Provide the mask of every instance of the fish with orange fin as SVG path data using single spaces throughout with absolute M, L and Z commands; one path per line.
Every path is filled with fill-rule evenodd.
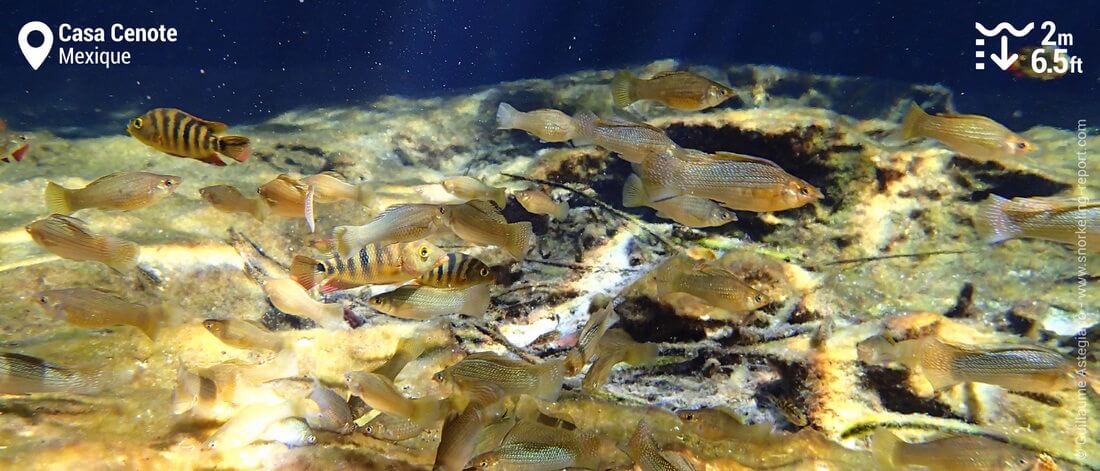
M 660 73 L 648 79 L 641 79 L 626 71 L 620 71 L 614 77 L 611 84 L 613 101 L 616 107 L 624 108 L 637 101 L 646 100 L 658 101 L 671 108 L 684 111 L 697 111 L 717 106 L 733 96 L 733 89 L 694 73 L 685 71 L 671 71 Z
M 988 117 L 978 115 L 944 114 L 930 115 L 919 106 L 911 102 L 907 113 L 901 123 L 901 138 L 907 140 L 913 138 L 929 138 L 940 142 L 955 152 L 976 160 L 985 161 L 1023 157 L 1039 149 L 1035 144 Z
M 224 123 L 200 119 L 181 110 L 170 108 L 156 108 L 130 121 L 127 129 L 128 133 L 144 144 L 173 156 L 196 159 L 211 165 L 226 166 L 219 156 L 223 155 L 239 162 L 245 162 L 251 154 L 250 140 L 244 136 L 222 135 L 229 126 Z
M 9 130 L 5 121 L 0 118 L 0 162 L 6 163 L 21 162 L 29 149 L 29 137 L 23 134 L 16 133 Z
M 321 260 L 299 254 L 293 259 L 290 270 L 290 276 L 307 290 L 317 285 L 321 285 L 320 291 L 325 293 L 352 288 L 368 284 L 382 284 L 399 283 L 415 279 L 423 275 L 446 255 L 443 251 L 429 242 L 423 240 L 404 244 L 369 244 L 350 257 L 344 257 L 334 254 L 329 258 Z

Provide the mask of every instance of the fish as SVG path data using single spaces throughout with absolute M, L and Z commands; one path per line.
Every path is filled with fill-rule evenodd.
M 657 357 L 657 345 L 652 343 L 641 343 L 634 341 L 623 329 L 610 329 L 600 338 L 595 359 L 582 381 L 582 389 L 586 391 L 596 391 L 606 384 L 615 365 L 623 362 L 636 366 L 654 363 Z
M 709 305 L 734 313 L 751 312 L 772 302 L 767 295 L 751 287 L 724 268 L 700 264 L 688 268 L 676 263 L 672 263 L 658 268 L 655 279 L 658 297 L 673 293 L 685 293 L 701 299 Z
M 259 441 L 269 441 L 278 442 L 292 448 L 316 444 L 317 438 L 313 431 L 306 422 L 299 418 L 295 417 L 289 417 L 273 423 L 268 426 L 261 435 Z
M 6 121 L 0 118 L 0 162 L 5 163 L 16 163 L 20 162 L 24 159 L 29 148 L 30 141 L 30 137 L 25 134 L 16 133 L 8 129 Z
M 460 288 L 494 281 L 492 270 L 481 260 L 463 253 L 449 253 L 440 258 L 436 265 L 428 270 L 416 280 L 419 285 L 441 288 Z
M 363 426 L 363 432 L 367 435 L 373 438 L 394 442 L 406 440 L 417 437 L 425 431 L 427 427 L 423 424 L 416 423 L 407 418 L 382 413 Z
M 353 420 L 355 420 L 346 400 L 334 391 L 321 385 L 318 379 L 314 377 L 313 386 L 308 397 L 318 407 L 318 413 L 307 413 L 305 417 L 308 424 L 312 429 L 324 430 L 340 434 L 349 434 L 354 428 Z
M 628 443 L 627 450 L 628 454 L 637 466 L 643 471 L 695 471 L 694 466 L 685 459 L 678 455 L 661 451 L 653 436 L 647 423 L 643 418 L 638 424 Z
M 608 453 L 607 447 L 599 437 L 593 434 L 581 434 L 528 421 L 517 421 L 496 449 L 477 456 L 470 461 L 473 467 L 484 470 L 531 471 L 548 471 L 566 468 L 573 469 L 604 469 L 603 463 Z
M 910 469 L 915 466 L 922 469 L 952 471 L 985 470 L 1028 470 L 1038 461 L 1037 453 L 1017 448 L 995 440 L 977 436 L 956 436 L 923 443 L 908 443 L 900 440 L 891 432 L 880 428 L 875 431 L 872 438 L 872 453 L 877 462 L 885 469 Z
M 394 317 L 415 320 L 425 320 L 455 314 L 460 314 L 472 317 L 483 317 L 488 308 L 490 301 L 488 284 L 478 284 L 463 288 L 439 288 L 428 286 L 417 286 L 409 285 L 400 287 L 394 290 L 371 297 L 367 303 L 375 310 Z
M 289 401 L 284 401 L 274 404 L 264 404 L 260 403 L 249 405 L 242 409 L 223 425 L 208 439 L 203 443 L 203 448 L 209 450 L 233 450 L 241 448 L 261 438 L 263 434 L 271 425 L 292 417 L 299 416 L 298 407 Z
M 310 186 L 286 174 L 280 174 L 274 179 L 259 187 L 257 192 L 272 214 L 287 218 L 306 218 L 306 197 Z
M 486 184 L 480 180 L 469 176 L 448 177 L 440 182 L 446 191 L 459 198 L 467 201 L 474 200 L 492 201 L 498 207 L 503 208 L 507 202 L 505 189 L 491 186 Z
M 41 291 L 36 296 L 36 301 L 48 315 L 76 326 L 92 328 L 120 325 L 129 325 L 135 327 L 151 339 L 155 339 L 159 329 L 166 318 L 164 310 L 159 306 L 149 306 L 129 302 L 113 294 L 96 289 L 84 288 L 72 288 Z
M 59 214 L 54 214 L 50 216 L 33 222 L 24 228 L 37 245 L 62 258 L 78 261 L 94 261 L 102 263 L 120 273 L 130 270 L 136 266 L 140 248 L 136 243 L 111 236 L 97 234 L 91 231 L 85 223 L 79 219 Z
M 1011 64 L 1007 70 L 1015 77 L 1020 78 L 1028 78 L 1042 81 L 1053 80 L 1065 76 L 1068 69 L 1064 71 L 1060 72 L 1055 71 L 1053 66 L 1057 48 L 1053 46 L 1030 46 L 1021 48 L 1017 53 L 1018 57 L 1016 61 Z M 1037 70 L 1032 66 L 1033 56 L 1043 57 L 1047 64 L 1052 64 L 1043 70 Z
M 921 338 L 899 342 L 892 345 L 885 343 L 878 347 L 886 350 L 878 352 L 881 359 L 896 361 L 922 376 L 938 391 L 963 383 L 974 382 L 995 385 L 1014 391 L 1049 393 L 1072 388 L 1075 384 L 1073 363 L 1058 352 L 1034 345 L 1020 344 L 965 346 L 946 342 L 934 336 L 927 336 Z
M 341 304 L 331 303 L 322 303 L 314 300 L 302 286 L 293 280 L 287 279 L 267 279 L 262 286 L 264 291 L 273 305 L 282 312 L 311 319 L 319 325 L 328 328 L 342 328 L 347 324 L 344 320 L 344 308 Z
M 765 443 L 773 438 L 772 426 L 766 423 L 750 425 L 744 424 L 730 412 L 721 408 L 704 408 L 700 409 L 688 409 L 677 411 L 676 414 L 683 425 L 683 429 L 701 438 L 714 441 L 723 440 L 731 440 L 746 441 L 761 444 Z
M 377 374 L 359 371 L 345 373 L 345 380 L 350 391 L 373 408 L 387 414 L 408 419 L 420 426 L 427 427 L 443 419 L 447 409 L 442 401 L 426 397 L 414 399 L 410 399 L 403 396 L 389 379 Z
M 279 352 L 284 348 L 284 341 L 276 334 L 253 322 L 235 319 L 220 320 L 216 319 L 207 319 L 202 322 L 205 329 L 222 342 L 233 347 L 244 349 L 259 349 Z
M 551 401 L 556 400 L 560 393 L 563 380 L 564 366 L 562 360 L 548 360 L 538 364 L 533 364 L 513 359 L 490 352 L 477 352 L 467 356 L 458 362 L 435 374 L 432 378 L 437 381 L 447 381 L 468 392 L 483 382 L 498 386 L 505 394 L 517 396 L 527 394 L 540 399 Z
M 397 343 L 394 354 L 381 366 L 371 371 L 394 381 L 396 377 L 404 368 L 407 364 L 415 360 L 427 350 L 428 346 L 424 339 L 419 336 L 414 336 L 400 339 Z
M 1035 144 L 987 117 L 978 115 L 944 114 L 930 115 L 911 101 L 908 111 L 902 121 L 900 129 L 902 139 L 929 138 L 940 142 L 952 150 L 967 157 L 982 161 L 1017 158 L 1025 156 L 1039 149 Z
M 244 195 L 236 187 L 227 185 L 216 185 L 203 188 L 199 190 L 200 196 L 217 210 L 228 213 L 246 213 L 258 220 L 264 220 L 269 210 L 267 204 L 261 198 L 251 198 Z
M 730 87 L 713 81 L 695 73 L 684 71 L 671 71 L 659 73 L 648 79 L 641 79 L 624 70 L 614 74 L 611 85 L 614 104 L 617 108 L 625 108 L 638 101 L 651 100 L 658 101 L 671 108 L 683 111 L 698 111 L 719 105 L 733 96 L 733 91 Z
M 523 208 L 530 213 L 535 214 L 547 215 L 556 220 L 562 220 L 567 217 L 569 209 L 568 203 L 555 201 L 546 193 L 537 189 L 528 189 L 513 193 L 513 195 Z
M 975 227 L 988 243 L 996 243 L 1015 238 L 1033 238 L 1082 247 L 1089 251 L 1096 252 L 1100 251 L 1100 202 L 1068 197 L 1016 198 L 1009 200 L 995 194 L 990 194 L 989 198 L 980 206 Z
M 319 260 L 303 255 L 294 256 L 289 272 L 291 277 L 307 290 L 319 285 L 321 293 L 326 293 L 371 284 L 384 284 L 399 283 L 415 279 L 425 274 L 437 264 L 445 255 L 443 251 L 430 242 L 421 240 L 410 243 L 396 243 L 383 246 L 379 244 L 372 243 L 358 250 L 356 256 L 344 258 L 335 254 L 324 260 Z
M 212 378 L 208 375 L 193 372 L 188 370 L 181 365 L 177 371 L 177 381 L 172 398 L 172 414 L 179 415 L 191 412 L 195 417 L 206 418 L 212 418 L 216 416 L 216 409 L 223 398 L 232 397 L 235 387 L 235 381 L 231 381 L 221 386 Z
M 311 185 L 308 185 L 303 204 L 304 208 L 304 216 L 310 233 L 315 232 L 314 201 L 315 188 Z
M 635 166 L 650 201 L 660 201 L 676 196 L 687 195 L 714 200 L 729 209 L 759 212 L 771 212 L 797 208 L 822 198 L 823 194 L 814 186 L 788 173 L 771 161 L 757 157 L 725 152 L 710 154 L 691 149 L 674 149 L 673 151 L 656 155 Z
M 534 235 L 532 224 L 528 221 L 508 223 L 500 211 L 483 201 L 471 201 L 464 204 L 446 206 L 442 220 L 444 225 L 449 228 L 460 238 L 467 242 L 477 245 L 487 245 L 501 247 L 515 259 L 522 260 L 534 243 Z
M 76 189 L 65 188 L 51 181 L 46 184 L 45 197 L 48 212 L 66 215 L 84 208 L 108 209 L 130 211 L 150 206 L 171 195 L 182 182 L 182 177 L 144 172 L 117 172 L 99 178 L 82 188 Z
M 643 163 L 647 159 L 655 155 L 666 153 L 680 147 L 668 137 L 663 130 L 644 123 L 639 123 L 617 119 L 607 120 L 601 119 L 591 112 L 581 112 L 575 118 L 578 130 L 577 134 L 578 138 L 573 141 L 578 144 L 584 144 L 591 143 L 599 147 L 618 154 L 625 160 L 637 164 Z
M 156 108 L 130 121 L 127 128 L 128 133 L 142 143 L 157 150 L 174 156 L 195 159 L 214 166 L 226 166 L 218 155 L 223 155 L 239 162 L 244 162 L 249 158 L 251 151 L 250 141 L 247 137 L 231 135 L 221 135 L 229 127 L 223 123 L 201 119 L 175 108 Z
M 522 130 L 546 142 L 562 142 L 570 140 L 576 137 L 576 126 L 572 118 L 559 110 L 551 109 L 539 109 L 521 113 L 508 103 L 500 102 L 496 115 L 498 130 L 508 130 L 517 129 Z
M 125 385 L 134 377 L 135 370 L 126 368 L 115 371 L 100 369 L 80 370 L 59 365 L 40 358 L 13 352 L 0 352 L 0 394 L 66 393 L 85 395 L 95 395 L 115 387 Z
M 609 328 L 615 317 L 613 303 L 608 303 L 608 305 L 591 313 L 588 319 L 579 331 L 577 343 L 567 354 L 564 364 L 567 375 L 572 376 L 578 374 L 583 368 L 597 353 L 597 347 L 600 339 Z
M 708 199 L 687 195 L 671 197 L 660 201 L 651 201 L 640 177 L 635 174 L 631 174 L 624 183 L 623 192 L 623 207 L 629 207 L 648 206 L 657 210 L 657 216 L 675 221 L 685 226 L 696 228 L 721 226 L 727 223 L 738 220 L 736 214 L 722 207 L 718 204 Z
M 448 416 L 444 421 L 433 467 L 434 471 L 461 471 L 465 469 L 467 464 L 474 455 L 480 431 L 490 422 L 500 419 L 504 412 L 504 408 L 492 405 L 486 406 L 470 404 L 462 412 Z
M 315 202 L 322 204 L 333 203 L 339 201 L 355 201 L 365 204 L 369 199 L 370 192 L 365 190 L 366 186 L 362 187 L 347 183 L 340 175 L 333 172 L 326 171 L 318 174 L 305 177 L 299 180 L 304 184 L 311 185 L 316 189 Z
M 361 248 L 371 244 L 412 242 L 436 234 L 442 227 L 442 219 L 445 209 L 442 205 L 420 204 L 402 204 L 389 207 L 365 225 L 361 226 L 337 226 L 333 231 L 338 253 L 345 259 Z

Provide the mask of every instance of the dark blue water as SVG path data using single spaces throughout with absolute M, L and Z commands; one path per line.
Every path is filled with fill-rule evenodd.
M 128 112 L 169 105 L 236 124 L 260 121 L 289 109 L 336 104 L 361 104 L 380 94 L 427 96 L 452 93 L 509 80 L 550 76 L 590 68 L 611 68 L 665 58 L 705 64 L 755 63 L 779 65 L 819 73 L 874 77 L 908 82 L 941 83 L 954 90 L 959 111 L 986 114 L 1016 129 L 1039 123 L 1067 127 L 1082 117 L 1098 123 L 1100 49 L 1100 13 L 1093 5 L 1063 2 L 883 2 L 836 5 L 831 2 L 643 2 L 556 1 L 552 2 L 439 1 L 387 2 L 305 2 L 6 2 L 0 25 L 6 33 L 0 49 L 0 114 L 18 128 L 49 128 L 64 134 L 122 129 Z M 1077 38 L 1071 53 L 1083 56 L 1085 73 L 1052 81 L 1015 80 L 1000 70 L 974 71 L 975 20 L 990 26 L 1006 20 L 1018 25 L 1050 19 Z M 56 50 L 38 71 L 31 71 L 15 44 L 20 26 L 37 19 L 54 27 L 65 22 L 78 26 L 174 26 L 180 31 L 178 43 L 107 45 L 103 48 L 131 50 L 136 65 L 114 67 L 59 65 Z M 1042 35 L 1035 31 L 1026 39 L 1013 40 L 1012 49 L 1039 42 Z

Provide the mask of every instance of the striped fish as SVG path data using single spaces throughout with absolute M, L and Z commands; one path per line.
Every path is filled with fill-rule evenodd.
M 246 161 L 250 154 L 249 138 L 240 136 L 219 136 L 229 127 L 223 123 L 200 119 L 178 109 L 166 108 L 156 108 L 132 120 L 129 124 L 127 130 L 131 135 L 143 143 L 158 150 L 175 156 L 196 159 L 215 166 L 225 166 L 224 162 L 219 158 L 219 153 L 240 162 Z
M 0 394 L 22 394 L 48 392 L 66 392 L 82 394 L 88 394 L 96 392 L 100 389 L 97 378 L 87 376 L 81 372 L 50 363 L 42 359 L 22 354 L 5 352 L 0 354 Z
M 492 280 L 492 271 L 487 265 L 478 259 L 463 253 L 447 253 L 436 265 L 417 279 L 417 283 L 421 285 L 443 288 L 459 288 L 487 282 Z
M 418 241 L 405 244 L 392 244 L 388 245 L 370 244 L 359 250 L 354 256 L 346 258 L 334 255 L 324 260 L 318 260 L 307 256 L 299 255 L 294 258 L 290 270 L 291 277 L 307 290 L 319 284 L 323 293 L 347 289 L 369 284 L 385 284 L 405 282 L 417 278 L 435 265 L 444 254 L 440 249 L 427 241 Z

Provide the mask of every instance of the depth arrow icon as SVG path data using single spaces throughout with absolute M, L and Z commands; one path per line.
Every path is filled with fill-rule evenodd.
M 1008 42 L 1007 36 L 1001 36 L 1001 54 L 999 57 L 996 53 L 990 54 L 990 58 L 997 66 L 1003 70 L 1007 70 L 1014 62 L 1016 62 L 1019 56 L 1015 53 L 1009 55 Z

